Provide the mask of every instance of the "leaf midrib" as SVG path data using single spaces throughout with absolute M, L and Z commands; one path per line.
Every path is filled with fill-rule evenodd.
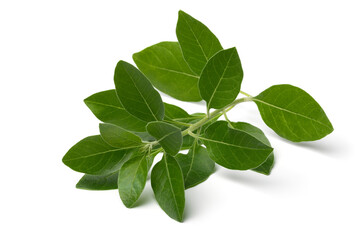
M 199 41 L 193 30 L 191 26 L 188 22 L 186 18 L 188 16 L 184 16 L 184 20 L 188 26 L 193 35 L 195 39 L 198 44 L 198 45 L 200 48 L 206 60 L 207 63 L 208 59 L 208 58 L 203 49 L 202 46 Z
M 266 151 L 267 150 L 273 149 L 273 148 L 268 146 L 264 144 L 267 148 L 253 148 L 241 146 L 229 143 L 216 140 L 211 139 L 204 137 L 198 137 L 199 139 L 207 141 L 221 144 L 229 146 L 243 149 L 256 150 Z
M 128 76 L 131 80 L 136 89 L 142 98 L 144 102 L 150 111 L 150 112 L 155 119 L 155 120 L 159 120 L 154 114 L 147 101 L 139 90 L 136 84 L 133 80 L 133 79 L 130 75 L 126 68 L 123 65 L 123 68 Z
M 126 109 L 118 106 L 107 104 L 100 102 L 93 101 L 89 100 L 84 101 L 90 103 L 95 104 L 96 104 L 109 107 L 114 108 L 121 110 L 125 110 Z
M 179 219 L 181 219 L 181 215 L 180 213 L 178 204 L 176 198 L 172 184 L 169 171 L 168 168 L 167 157 L 165 153 L 165 160 L 164 158 L 165 167 L 169 182 L 170 187 L 174 200 L 177 212 Z
M 229 65 L 229 63 L 234 53 L 234 52 L 233 50 L 228 60 L 225 68 L 220 78 L 218 83 L 213 92 L 208 103 L 208 109 L 209 109 L 213 98 L 217 90 L 223 79 L 223 77 L 225 73 L 226 72 Z
M 106 154 L 107 153 L 119 151 L 132 149 L 133 148 L 137 148 L 135 147 L 127 147 L 129 148 L 115 149 L 114 149 L 106 151 L 96 153 L 84 156 L 82 156 L 74 158 L 68 158 L 63 160 L 66 161 L 70 161 L 77 160 L 81 159 L 95 156 L 100 155 Z
M 165 68 L 153 65 L 141 60 L 137 59 L 137 61 L 141 62 L 151 67 L 166 71 L 175 73 L 180 74 L 194 78 L 199 79 L 199 76 L 194 75 L 183 72 L 180 72 L 176 70 L 170 69 Z
M 280 110 L 283 111 L 296 115 L 309 120 L 317 123 L 326 127 L 331 130 L 332 128 L 322 122 L 299 113 L 294 112 L 289 110 L 272 104 L 261 100 L 256 98 L 253 98 L 253 101 L 257 101 L 264 104 L 269 106 Z

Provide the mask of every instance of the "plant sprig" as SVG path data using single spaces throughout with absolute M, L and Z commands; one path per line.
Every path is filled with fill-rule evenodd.
M 248 123 L 231 121 L 226 113 L 239 104 L 245 102 L 254 102 L 257 106 L 263 121 L 280 136 L 294 142 L 318 140 L 333 132 L 333 127 L 320 105 L 305 91 L 294 86 L 285 84 L 273 86 L 254 96 L 240 90 L 243 77 L 242 65 L 236 48 L 224 49 L 215 35 L 204 24 L 180 10 L 176 31 L 178 42 L 161 42 L 134 54 L 133 59 L 138 68 L 124 61 L 119 61 L 116 67 L 114 77 L 115 89 L 97 93 L 85 99 L 85 103 L 100 121 L 100 135 L 87 137 L 73 146 L 63 157 L 63 163 L 75 171 L 86 173 L 75 186 L 82 189 L 99 190 L 118 189 L 122 201 L 126 207 L 133 207 L 144 189 L 149 171 L 151 170 L 151 184 L 156 200 L 169 217 L 182 222 L 185 205 L 185 189 L 193 187 L 204 181 L 214 172 L 215 163 L 225 168 L 237 170 L 252 170 L 269 176 L 274 164 L 273 149 L 269 141 L 260 129 Z M 206 113 L 188 114 L 183 108 L 163 102 L 157 89 L 181 101 L 206 101 Z M 163 153 L 163 158 L 152 167 L 155 156 Z M 189 150 L 186 154 L 180 153 L 181 150 Z M 217 120 L 224 115 L 225 121 Z M 240 92 L 245 97 L 237 98 Z

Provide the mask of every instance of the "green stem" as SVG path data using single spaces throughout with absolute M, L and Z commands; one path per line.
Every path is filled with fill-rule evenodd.
M 244 102 L 251 101 L 253 97 L 245 97 L 243 98 L 237 99 L 235 100 L 231 103 L 220 109 L 217 109 L 210 113 L 199 121 L 193 124 L 192 124 L 186 129 L 182 131 L 182 136 L 189 135 L 195 138 L 200 138 L 199 135 L 193 133 L 194 130 L 196 130 L 201 127 L 205 124 L 213 119 L 217 118 L 224 114 L 238 104 Z M 156 145 L 160 143 L 158 141 L 154 141 L 152 142 L 146 142 L 146 144 L 148 144 L 152 145 L 151 147 L 155 146 Z M 163 149 L 161 148 L 151 154 L 156 154 L 162 151 Z M 225 118 L 227 119 L 226 115 Z
M 231 122 L 228 118 L 226 113 L 224 110 L 223 114 L 225 118 L 225 119 L 228 123 L 231 128 L 234 128 L 232 124 L 231 123 Z
M 182 135 L 184 136 L 197 129 L 209 121 L 213 119 L 219 115 L 221 116 L 225 110 L 226 113 L 228 111 L 238 104 L 244 102 L 250 101 L 253 99 L 250 97 L 245 97 L 243 98 L 237 99 L 231 103 L 224 107 L 220 109 L 218 109 L 210 113 L 208 113 L 210 114 L 199 121 L 193 124 L 188 128 L 182 131 Z
M 249 94 L 245 92 L 241 91 L 240 92 L 240 93 L 248 97 L 252 97 L 250 98 L 254 97 Z

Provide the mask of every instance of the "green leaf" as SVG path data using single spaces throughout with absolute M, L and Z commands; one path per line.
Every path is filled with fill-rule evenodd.
M 182 146 L 182 138 L 181 129 L 172 125 L 168 123 L 162 122 L 150 122 L 147 126 L 147 132 L 154 137 L 155 137 L 162 147 L 166 153 L 173 156 L 177 154 L 180 150 Z
M 199 85 L 200 93 L 202 97 L 207 103 L 207 109 L 213 108 L 218 109 L 224 107 L 234 101 L 240 91 L 240 88 L 243 77 L 243 73 L 241 63 L 235 47 L 230 49 L 220 51 L 213 56 L 208 62 L 204 68 L 199 81 Z
M 201 101 L 201 99 L 198 87 L 198 82 L 199 78 L 189 67 L 185 61 L 178 42 L 161 42 L 145 49 L 133 55 L 133 59 L 138 67 L 147 77 L 156 88 L 165 93 L 179 100 L 186 101 Z
M 160 206 L 165 212 L 168 216 L 180 222 L 184 221 L 183 220 L 183 215 L 185 204 L 185 193 L 183 176 L 182 171 L 179 165 L 176 160 L 172 157 L 164 153 L 162 160 L 157 163 L 154 167 L 151 174 L 151 185 L 156 199 Z
M 129 113 L 142 120 L 147 122 L 154 121 L 162 120 L 164 116 L 164 105 L 161 98 L 160 94 L 155 90 L 147 78 L 136 68 L 130 64 L 124 61 L 119 61 L 116 67 L 115 72 L 114 79 L 117 95 L 120 101 L 124 107 Z
M 166 103 L 164 103 L 165 109 L 165 115 L 164 119 L 167 120 L 173 120 L 177 121 L 179 119 L 188 119 L 190 116 L 186 111 L 179 107 L 178 106 Z
M 231 128 L 228 127 L 228 123 L 225 121 L 217 121 L 209 126 L 205 131 L 204 135 L 199 138 L 204 142 L 210 157 L 210 158 L 220 165 L 229 169 L 246 170 L 255 168 L 261 165 L 268 157 L 272 153 L 273 149 L 246 132 Z
M 108 123 L 114 124 L 130 131 L 145 132 L 145 129 L 147 122 L 141 120 L 128 113 L 120 102 L 116 94 L 116 90 L 109 90 L 97 93 L 92 95 L 84 100 L 85 103 L 97 118 L 101 121 Z
M 128 150 L 123 150 L 115 148 L 109 145 L 104 141 L 100 135 L 96 135 L 85 138 L 76 144 L 67 152 L 63 158 L 63 163 L 72 169 L 79 172 L 96 175 L 104 175 L 112 173 L 116 171 L 121 167 L 122 163 L 128 160 L 132 153 L 132 151 Z
M 262 163 L 259 167 L 252 169 L 250 170 L 252 170 L 259 173 L 266 175 L 270 175 L 275 163 L 274 154 L 275 153 L 271 153 L 264 163 Z
M 108 175 L 93 175 L 85 174 L 79 181 L 76 185 L 76 188 L 80 189 L 91 190 L 106 190 L 117 189 L 117 188 L 118 171 L 115 172 Z
M 251 135 L 263 143 L 270 147 L 271 147 L 271 145 L 269 141 L 263 132 L 263 131 L 256 127 L 248 123 L 242 122 L 231 122 L 231 127 L 232 127 L 238 130 L 243 131 Z M 269 176 L 274 165 L 274 153 L 272 152 L 268 157 L 264 163 L 262 163 L 259 167 L 252 169 L 252 170 Z
M 146 142 L 155 141 L 155 138 L 148 133 L 146 132 L 132 132 L 136 135 L 139 136 L 142 140 L 143 141 L 148 141 Z
M 194 144 L 193 148 L 190 149 L 187 155 L 181 154 L 176 155 L 176 159 L 181 166 L 184 178 L 185 185 L 185 189 L 193 187 L 204 181 L 214 172 L 215 168 L 215 164 L 213 160 L 208 156 L 207 150 L 203 147 Z
M 283 85 L 276 85 L 267 89 L 252 99 L 256 104 L 265 123 L 280 136 L 294 142 L 307 141 L 312 141 L 320 139 L 331 133 L 333 131 L 333 127 L 320 105 L 307 93 L 303 90 L 294 86 L 285 84 Z
M 100 124 L 99 127 L 101 136 L 105 142 L 112 146 L 117 148 L 120 149 L 127 149 L 139 147 L 143 145 L 142 141 L 140 137 L 115 125 L 109 124 Z
M 131 159 L 124 163 L 120 170 L 118 178 L 118 188 L 121 199 L 125 206 L 129 208 L 133 206 L 140 196 L 145 186 L 148 170 L 148 160 L 146 155 L 142 156 L 137 156 Z
M 182 145 L 181 149 L 183 150 L 188 149 L 192 147 L 195 139 L 193 137 L 189 135 L 185 135 L 184 137 L 183 135 Z
M 218 39 L 204 24 L 182 11 L 179 11 L 178 20 L 176 30 L 177 37 L 179 42 L 185 59 L 191 69 L 198 75 L 200 75 L 204 67 L 207 62 L 214 54 L 223 49 Z

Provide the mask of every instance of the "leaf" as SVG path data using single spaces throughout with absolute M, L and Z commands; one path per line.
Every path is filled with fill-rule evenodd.
M 207 109 L 213 108 L 217 109 L 222 108 L 234 101 L 240 91 L 240 88 L 243 77 L 243 73 L 241 63 L 236 48 L 229 49 L 220 51 L 213 56 L 206 64 L 200 77 L 199 84 L 199 88 L 201 96 L 207 103 Z
M 149 81 L 140 71 L 130 64 L 124 61 L 119 61 L 116 67 L 115 72 L 114 79 L 117 95 L 120 101 L 124 107 L 129 113 L 142 120 L 147 122 L 154 121 L 162 120 L 164 116 L 164 105 L 161 98 L 159 93 L 155 90 Z
M 294 142 L 307 141 L 312 141 L 320 139 L 331 133 L 333 131 L 333 127 L 322 108 L 310 95 L 300 88 L 290 85 L 285 84 L 283 85 L 276 85 L 269 88 L 264 91 L 257 96 L 253 98 L 260 112 L 262 118 L 264 122 L 280 136 Z
M 115 172 L 108 175 L 93 175 L 85 174 L 79 181 L 76 185 L 76 188 L 80 189 L 91 190 L 106 190 L 117 189 L 117 188 L 118 171 Z
M 217 121 L 208 127 L 205 131 L 204 135 L 200 137 L 200 138 L 207 148 L 210 158 L 220 165 L 229 169 L 246 170 L 255 168 L 261 165 L 268 157 L 272 153 L 273 149 L 246 132 L 231 128 L 228 127 L 228 123 L 224 121 Z
M 179 128 L 172 125 L 168 123 L 162 122 L 151 122 L 147 124 L 147 132 L 154 137 L 155 137 L 162 147 L 166 153 L 173 156 L 177 154 L 180 150 L 182 145 L 182 136 L 181 131 Z
M 207 62 L 214 54 L 223 49 L 218 39 L 204 24 L 182 11 L 179 11 L 178 20 L 176 30 L 177 37 L 179 42 L 185 59 L 191 69 L 198 75 L 200 75 L 204 67 Z
M 179 154 L 175 157 L 182 169 L 185 185 L 185 189 L 193 187 L 204 181 L 214 172 L 215 168 L 215 164 L 213 160 L 208 156 L 207 150 L 203 147 L 199 146 L 196 143 L 195 146 L 189 150 L 188 155 Z
M 145 129 L 147 122 L 141 120 L 128 113 L 120 102 L 116 94 L 116 90 L 109 90 L 97 93 L 96 93 L 85 99 L 84 102 L 98 119 L 103 122 L 108 123 L 114 124 L 123 128 L 130 131 L 145 132 Z
M 129 208 L 133 206 L 140 196 L 145 186 L 148 170 L 148 160 L 146 155 L 142 156 L 137 156 L 131 159 L 124 163 L 120 170 L 118 178 L 118 189 L 121 199 L 125 206 Z
M 180 222 L 184 221 L 183 220 L 183 215 L 185 204 L 185 196 L 184 183 L 182 171 L 179 165 L 176 160 L 172 157 L 164 153 L 162 160 L 157 163 L 154 167 L 151 174 L 151 185 L 156 199 L 160 206 L 165 212 L 168 216 Z
M 96 175 L 104 175 L 112 173 L 116 171 L 121 167 L 122 163 L 129 159 L 132 153 L 130 150 L 123 150 L 115 148 L 109 145 L 102 139 L 100 135 L 95 135 L 83 139 L 76 144 L 67 152 L 63 158 L 63 163 L 72 169 L 79 172 Z
M 142 140 L 143 141 L 149 141 L 147 142 L 153 141 L 156 139 L 148 133 L 146 132 L 132 132 L 136 135 L 139 136 Z
M 189 135 L 185 135 L 184 137 L 183 135 L 182 146 L 181 148 L 182 150 L 191 148 L 191 147 L 193 144 L 195 139 L 191 136 Z
M 129 149 L 139 147 L 143 145 L 142 141 L 140 137 L 115 125 L 109 124 L 100 124 L 99 127 L 101 136 L 105 142 L 114 147 L 120 149 Z
M 133 54 L 133 59 L 137 66 L 157 89 L 179 100 L 186 101 L 201 101 L 198 85 L 199 76 L 193 72 L 185 61 L 178 42 L 161 42 L 145 49 L 140 52 Z
M 271 153 L 264 163 L 263 163 L 259 166 L 256 168 L 250 170 L 252 170 L 259 173 L 266 175 L 270 175 L 271 172 L 274 166 L 275 162 L 274 157 L 274 153 Z
M 164 103 L 165 109 L 165 115 L 164 119 L 167 120 L 173 120 L 177 121 L 179 119 L 186 119 L 190 117 L 190 116 L 186 111 L 179 107 L 178 106 L 166 103 Z
M 269 141 L 263 132 L 263 131 L 256 127 L 248 123 L 242 122 L 231 122 L 231 127 L 232 127 L 238 130 L 243 131 L 251 135 L 263 143 L 270 147 L 271 147 L 271 145 Z M 268 157 L 264 163 L 262 163 L 259 167 L 252 169 L 252 170 L 269 176 L 274 165 L 274 153 L 272 152 Z

